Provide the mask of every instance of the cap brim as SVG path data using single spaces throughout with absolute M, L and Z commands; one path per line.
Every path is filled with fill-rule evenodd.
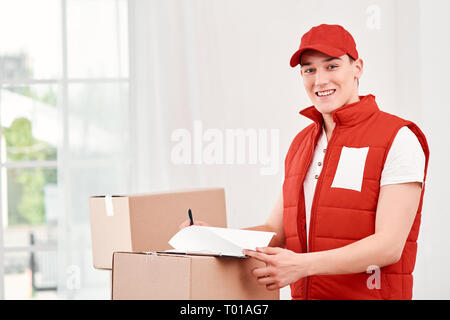
M 295 67 L 300 64 L 300 59 L 303 52 L 307 50 L 315 50 L 323 53 L 329 56 L 334 57 L 339 57 L 347 53 L 343 51 L 335 48 L 324 45 L 316 44 L 318 45 L 312 45 L 304 47 L 295 52 L 291 58 L 290 63 L 290 67 Z

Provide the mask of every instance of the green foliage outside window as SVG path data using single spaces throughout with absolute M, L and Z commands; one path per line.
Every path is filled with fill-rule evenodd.
M 45 213 L 43 187 L 47 184 L 52 183 L 56 183 L 56 170 L 51 170 L 43 168 L 32 168 L 28 169 L 10 169 L 8 173 L 8 198 L 9 208 L 8 221 L 9 225 L 26 224 L 40 224 L 45 222 Z M 7 159 L 10 161 L 42 161 L 52 159 L 56 159 L 56 148 L 43 141 L 40 141 L 32 136 L 32 124 L 30 120 L 25 118 L 18 118 L 13 121 L 9 128 L 2 128 L 2 135 L 5 137 L 7 149 Z

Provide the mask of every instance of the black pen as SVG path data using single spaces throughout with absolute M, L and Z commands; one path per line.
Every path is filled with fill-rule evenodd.
M 190 221 L 190 225 L 193 225 L 194 223 L 191 209 L 189 207 L 188 209 L 188 214 Z

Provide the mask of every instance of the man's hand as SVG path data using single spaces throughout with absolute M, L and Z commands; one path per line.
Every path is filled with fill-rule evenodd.
M 265 285 L 268 290 L 275 290 L 288 285 L 308 275 L 307 268 L 308 264 L 307 263 L 306 255 L 298 254 L 292 251 L 286 249 L 275 247 L 267 247 L 263 248 L 259 248 L 255 251 L 251 250 L 243 250 L 244 254 L 266 263 L 266 267 L 261 267 L 252 269 L 252 275 L 256 277 L 258 284 Z
M 186 227 L 190 226 L 190 220 L 188 219 L 184 221 L 179 225 L 179 230 L 180 230 Z M 194 225 L 203 226 L 210 226 L 209 224 L 203 221 L 196 220 L 195 222 L 194 220 Z

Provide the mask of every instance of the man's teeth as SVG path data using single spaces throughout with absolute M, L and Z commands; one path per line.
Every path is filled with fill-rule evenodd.
M 317 92 L 318 97 L 319 96 L 327 96 L 333 94 L 335 91 L 335 89 L 332 90 L 319 92 Z

